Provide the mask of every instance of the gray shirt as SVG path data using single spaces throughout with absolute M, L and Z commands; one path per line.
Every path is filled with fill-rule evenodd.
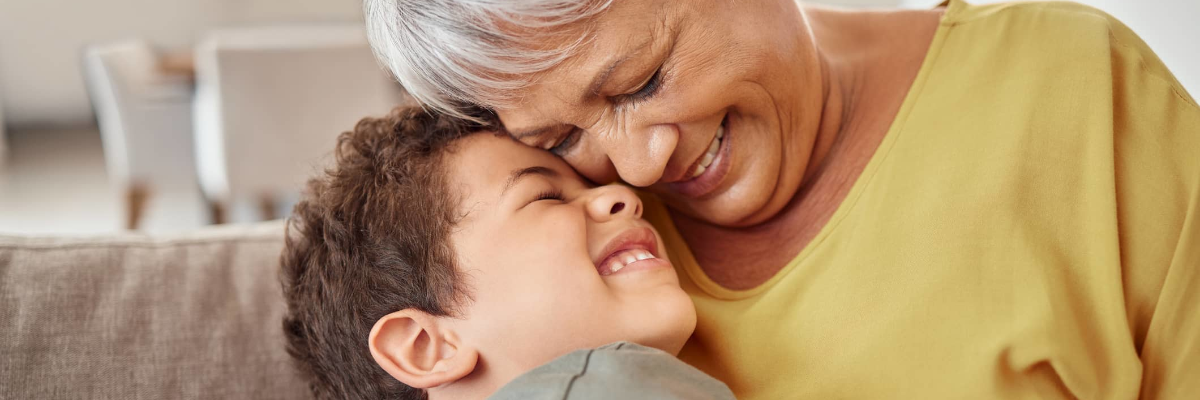
M 725 384 L 684 363 L 668 353 L 628 342 L 617 342 L 594 349 L 578 350 L 558 358 L 518 377 L 490 396 L 488 400 L 559 400 L 638 399 L 691 400 L 733 400 L 734 396 Z

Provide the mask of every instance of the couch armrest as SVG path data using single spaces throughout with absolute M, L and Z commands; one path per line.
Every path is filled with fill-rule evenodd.
M 282 221 L 206 229 L 186 234 L 160 237 L 132 234 L 86 237 L 32 237 L 0 236 L 0 383 L 0 398 L 97 398 L 126 399 L 201 398 L 287 399 L 312 397 L 285 352 L 280 320 L 285 310 L 277 274 L 283 234 Z

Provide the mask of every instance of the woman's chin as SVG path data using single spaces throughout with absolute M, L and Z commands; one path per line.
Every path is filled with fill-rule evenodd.
M 720 194 L 711 198 L 701 200 L 674 198 L 664 196 L 664 200 L 672 209 L 680 212 L 692 219 L 713 225 L 725 227 L 736 228 L 753 226 L 769 220 L 781 211 L 786 202 L 772 201 L 770 192 L 759 195 L 755 194 L 747 195 L 743 193 L 728 193 L 735 191 L 731 190 L 729 192 Z
M 716 226 L 737 228 L 753 226 L 770 220 L 783 210 L 797 190 L 800 182 L 790 182 L 793 177 L 770 173 L 769 171 L 780 171 L 782 159 L 768 155 L 754 156 L 734 153 L 730 158 L 733 164 L 730 171 L 725 175 L 723 184 L 704 196 L 694 197 L 671 191 L 669 187 L 660 187 L 660 197 L 673 209 L 681 212 L 692 219 Z M 736 160 L 746 160 L 740 164 Z M 779 187 L 782 183 L 786 187 Z

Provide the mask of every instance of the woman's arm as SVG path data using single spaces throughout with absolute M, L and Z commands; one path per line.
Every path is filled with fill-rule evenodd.
M 1200 108 L 1141 40 L 1117 22 L 1113 27 L 1114 148 L 1120 243 L 1127 315 L 1143 366 L 1141 398 L 1186 398 L 1200 393 L 1200 326 Z

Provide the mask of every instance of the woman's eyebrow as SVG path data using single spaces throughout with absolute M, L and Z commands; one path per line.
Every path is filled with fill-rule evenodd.
M 500 196 L 502 197 L 521 179 L 527 176 L 534 175 L 541 175 L 550 178 L 556 178 L 560 176 L 558 172 L 550 168 L 542 166 L 533 166 L 531 167 L 517 169 L 513 171 L 507 180 L 501 192 Z
M 591 83 L 589 84 L 588 89 L 581 97 L 581 99 L 585 99 L 599 95 L 600 88 L 605 84 L 612 73 L 619 65 L 630 58 L 629 54 L 615 60 L 597 75 L 593 79 Z
M 554 126 L 543 126 L 539 127 L 530 129 L 526 129 L 518 132 L 510 131 L 510 135 L 515 139 L 520 140 L 529 137 L 539 137 L 544 135 L 554 128 Z
M 639 54 L 653 43 L 653 36 L 647 36 L 647 39 L 640 44 L 624 54 L 619 56 L 608 64 L 608 66 L 595 76 L 589 85 L 587 91 L 580 96 L 581 101 L 585 101 L 589 98 L 599 95 L 600 90 L 620 64 Z

